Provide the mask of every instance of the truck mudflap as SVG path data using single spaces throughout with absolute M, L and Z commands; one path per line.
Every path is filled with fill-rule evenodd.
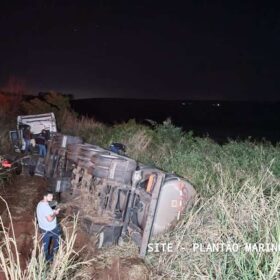
M 80 143 L 80 140 L 73 138 L 69 142 L 61 140 L 66 138 L 60 135 L 50 143 L 48 156 L 46 160 L 46 165 L 49 169 L 54 190 L 59 193 L 62 201 L 68 205 L 68 209 L 72 214 L 79 212 L 81 227 L 90 235 L 95 235 L 99 237 L 97 247 L 119 244 L 128 237 L 132 239 L 139 247 L 140 257 L 144 257 L 151 237 L 162 233 L 172 228 L 194 201 L 196 193 L 191 183 L 187 180 L 173 174 L 168 174 L 156 168 L 152 168 L 138 163 L 133 159 L 117 154 L 94 145 Z

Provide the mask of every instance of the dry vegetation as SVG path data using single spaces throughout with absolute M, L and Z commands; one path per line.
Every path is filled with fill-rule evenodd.
M 279 219 L 280 195 L 280 145 L 272 145 L 268 142 L 255 143 L 251 141 L 231 141 L 221 146 L 207 138 L 196 138 L 190 133 L 185 133 L 179 128 L 175 127 L 168 121 L 150 128 L 136 123 L 132 120 L 127 123 L 120 124 L 110 127 L 94 124 L 91 128 L 90 138 L 84 138 L 89 142 L 93 142 L 107 146 L 113 141 L 120 141 L 128 146 L 128 155 L 147 164 L 153 164 L 168 172 L 174 172 L 189 179 L 196 187 L 200 195 L 196 205 L 191 212 L 187 212 L 175 229 L 156 239 L 152 242 L 171 242 L 176 249 L 172 252 L 150 253 L 145 260 L 153 270 L 152 279 L 279 279 L 280 263 L 280 252 L 245 252 L 244 245 L 248 243 L 256 244 L 265 243 L 280 244 L 280 223 Z M 192 250 L 194 242 L 204 245 L 216 243 L 237 244 L 241 248 L 236 252 L 201 252 Z M 79 129 L 79 135 L 87 136 L 82 124 L 89 129 L 91 120 L 83 119 Z M 68 130 L 72 135 L 75 131 Z
M 174 126 L 168 121 L 163 124 L 156 124 L 152 127 L 143 126 L 132 120 L 127 123 L 120 124 L 108 127 L 89 118 L 79 118 L 74 114 L 64 111 L 60 120 L 63 133 L 82 136 L 86 142 L 93 143 L 106 147 L 113 141 L 126 144 L 128 149 L 128 155 L 147 164 L 155 165 L 168 172 L 174 172 L 190 180 L 194 185 L 199 194 L 198 200 L 192 211 L 186 213 L 175 229 L 157 238 L 155 242 L 163 241 L 172 243 L 176 249 L 172 252 L 150 253 L 145 260 L 152 270 L 151 279 L 280 279 L 280 252 L 245 252 L 242 248 L 236 252 L 205 252 L 193 251 L 193 243 L 237 243 L 241 247 L 246 243 L 275 243 L 280 244 L 280 222 L 279 218 L 280 200 L 280 146 L 264 142 L 255 143 L 251 141 L 231 141 L 221 146 L 207 138 L 198 138 L 189 133 L 185 133 L 179 128 Z M 123 255 L 125 250 L 125 256 L 135 255 L 135 247 L 129 245 L 124 248 L 118 247 L 104 250 L 98 258 L 100 264 L 110 262 L 112 256 Z
M 77 252 L 74 250 L 77 228 L 77 216 L 72 220 L 70 228 L 66 220 L 60 222 L 63 227 L 64 239 L 60 241 L 60 248 L 55 256 L 54 261 L 50 264 L 46 263 L 41 244 L 40 236 L 36 222 L 34 220 L 34 229 L 33 246 L 30 260 L 28 262 L 27 266 L 22 265 L 20 262 L 20 255 L 14 230 L 13 221 L 6 201 L 0 196 L 0 198 L 6 205 L 9 219 L 8 226 L 4 222 L 1 215 L 0 220 L 0 235 L 1 239 L 0 244 L 0 272 L 5 279 L 16 280 L 20 280 L 24 279 L 28 280 L 35 279 L 53 280 L 72 279 L 91 279 L 91 275 L 86 274 L 84 268 L 90 265 L 93 260 L 81 260 L 81 251 Z

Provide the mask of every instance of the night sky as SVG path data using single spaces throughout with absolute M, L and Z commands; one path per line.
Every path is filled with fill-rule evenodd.
M 180 4 L 176 1 L 70 1 L 57 1 L 51 0 L 23 1 L 0 1 L 0 83 L 2 87 L 11 76 L 24 80 L 29 91 L 33 93 L 52 90 L 75 95 L 76 98 L 96 97 L 147 98 L 174 99 L 192 99 L 207 100 L 211 99 L 234 100 L 280 100 L 280 80 L 279 76 L 280 46 L 280 15 L 278 6 L 271 1 L 259 1 L 264 3 L 259 5 L 253 1 L 223 1 L 225 4 L 214 4 L 215 1 L 184 1 L 190 4 Z

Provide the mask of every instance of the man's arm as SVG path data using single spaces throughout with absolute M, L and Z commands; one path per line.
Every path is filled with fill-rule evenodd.
M 49 221 L 47 222 L 52 222 L 59 213 L 60 209 L 56 209 L 58 210 L 54 210 L 53 213 L 53 214 L 46 216 L 46 219 Z

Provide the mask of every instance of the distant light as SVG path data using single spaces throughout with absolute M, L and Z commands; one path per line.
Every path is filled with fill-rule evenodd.
M 182 102 L 181 105 L 185 106 L 186 104 L 186 102 Z
M 216 107 L 220 107 L 222 105 L 219 103 L 213 103 L 212 106 Z

